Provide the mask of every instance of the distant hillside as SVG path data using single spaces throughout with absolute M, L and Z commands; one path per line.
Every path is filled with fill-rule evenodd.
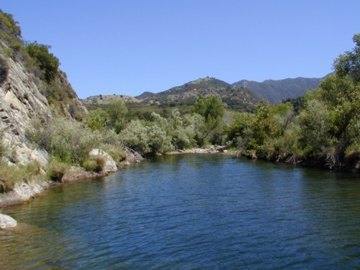
M 226 103 L 229 108 L 241 111 L 245 111 L 253 109 L 260 99 L 248 90 L 238 86 L 234 86 L 223 81 L 210 77 L 205 77 L 186 83 L 183 85 L 174 87 L 168 90 L 154 94 L 148 92 L 144 93 L 136 98 L 147 104 L 170 105 L 176 105 L 191 104 L 199 96 L 206 96 L 215 95 L 221 97 L 224 103 Z
M 245 111 L 252 110 L 261 99 L 273 103 L 278 103 L 287 99 L 294 99 L 298 97 L 304 96 L 306 91 L 317 87 L 322 79 L 316 78 L 299 78 L 279 80 L 268 80 L 260 82 L 244 80 L 231 84 L 212 77 L 204 77 L 169 89 L 158 93 L 145 92 L 138 96 L 133 97 L 122 95 L 99 95 L 86 98 L 82 101 L 89 109 L 106 104 L 115 99 L 121 99 L 128 103 L 138 103 L 146 105 L 156 105 L 169 106 L 188 105 L 193 103 L 198 96 L 206 96 L 215 95 L 221 97 L 224 103 L 231 109 L 241 111 Z
M 112 94 L 114 95 L 98 95 L 87 97 L 88 98 L 82 100 L 83 104 L 89 109 L 95 108 L 100 106 L 108 104 L 113 101 L 122 100 L 126 103 L 137 103 L 141 102 L 137 99 L 131 96 L 123 95 L 118 95 Z
M 139 100 L 143 100 L 147 98 L 151 97 L 155 95 L 155 93 L 149 92 L 143 92 L 141 95 L 134 97 Z
M 279 80 L 266 80 L 262 82 L 250 81 L 246 80 L 242 80 L 233 84 L 235 86 L 246 88 L 258 96 L 258 97 L 271 103 L 278 103 L 286 99 L 292 98 L 296 98 L 304 95 L 307 90 L 314 89 L 320 84 L 321 78 L 303 78 L 299 77 L 299 78 Z

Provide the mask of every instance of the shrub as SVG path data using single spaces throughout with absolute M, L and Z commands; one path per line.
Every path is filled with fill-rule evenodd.
M 68 165 L 62 162 L 55 159 L 52 159 L 50 163 L 47 170 L 47 177 L 52 181 L 57 182 L 61 182 L 61 180 L 64 175 L 68 169 L 69 167 Z
M 106 162 L 104 158 L 100 157 L 96 157 L 98 158 L 89 158 L 85 160 L 82 164 L 82 166 L 85 170 L 90 171 L 96 172 L 100 172 L 104 169 L 105 165 Z
M 109 121 L 109 116 L 107 112 L 99 108 L 98 109 L 90 111 L 87 116 L 86 120 L 87 126 L 93 130 L 100 130 L 104 129 Z
M 21 32 L 20 27 L 19 27 L 17 22 L 14 20 L 12 15 L 4 12 L 0 11 L 0 30 L 1 30 L 13 36 L 18 38 L 21 36 Z
M 102 144 L 104 145 L 101 145 L 100 149 L 102 149 L 112 157 L 116 163 L 120 163 L 120 162 L 125 160 L 127 156 L 126 152 L 122 149 L 124 148 L 119 146 L 107 144 Z
M 27 130 L 26 134 L 28 139 L 34 143 L 39 147 L 45 149 L 54 157 L 58 160 L 65 163 L 81 165 L 88 159 L 88 155 L 91 150 L 95 148 L 103 149 L 113 157 L 115 161 L 120 162 L 126 158 L 126 154 L 123 150 L 123 146 L 119 135 L 111 130 L 94 131 L 80 123 L 72 121 L 60 117 L 51 120 L 51 121 L 43 123 L 39 120 L 35 120 L 32 122 L 33 128 Z
M 98 163 L 96 159 L 87 159 L 82 163 L 82 167 L 87 171 L 93 171 L 97 172 L 101 171 L 101 167 L 98 166 Z
M 81 164 L 87 157 L 90 150 L 101 144 L 101 135 L 85 127 L 80 123 L 71 121 L 63 118 L 54 118 L 50 122 L 44 123 L 37 129 L 33 129 L 27 132 L 28 138 L 49 152 L 53 156 L 62 162 L 73 164 Z
M 125 129 L 121 131 L 120 135 L 124 143 L 129 147 L 143 154 L 148 153 L 151 151 L 149 145 L 149 140 L 147 132 L 147 128 L 145 125 L 144 121 L 138 120 L 132 120 L 125 128 Z
M 136 151 L 140 152 L 142 154 L 151 154 L 162 153 L 173 149 L 173 146 L 171 142 L 171 137 L 166 131 L 166 120 L 157 114 L 153 114 L 153 122 L 147 122 L 139 120 L 132 120 L 127 126 L 120 134 L 125 144 Z
M 32 163 L 30 163 L 26 165 L 12 166 L 10 166 L 4 163 L 0 163 L 0 193 L 8 192 L 12 190 L 15 187 L 16 183 L 25 182 L 32 179 L 36 177 L 38 178 L 41 177 L 40 171 L 40 165 L 36 162 Z
M 6 58 L 0 57 L 0 86 L 6 81 L 8 74 L 8 65 L 5 59 Z
M 36 43 L 38 42 L 33 42 L 28 44 L 27 43 L 26 49 L 27 53 L 33 58 L 43 73 L 43 79 L 48 83 L 50 83 L 55 77 L 58 71 L 59 66 L 59 62 L 58 58 L 53 55 L 53 54 L 49 52 L 50 46 L 41 44 Z

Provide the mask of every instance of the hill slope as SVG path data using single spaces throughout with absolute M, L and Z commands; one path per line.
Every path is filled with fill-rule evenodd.
M 278 103 L 286 99 L 292 98 L 296 98 L 304 95 L 306 91 L 312 89 L 316 88 L 319 84 L 321 80 L 320 78 L 306 78 L 298 77 L 298 78 L 279 80 L 266 80 L 262 82 L 250 81 L 246 80 L 242 80 L 233 84 L 235 86 L 246 88 L 258 96 L 258 97 L 271 103 Z
M 154 94 L 148 92 L 136 97 L 138 99 L 142 102 L 147 104 L 172 105 L 192 104 L 196 98 L 200 96 L 208 96 L 213 95 L 221 97 L 223 101 L 229 108 L 241 111 L 245 111 L 253 109 L 259 100 L 256 96 L 247 89 L 234 85 L 229 84 L 223 81 L 210 77 L 205 77 L 186 83 L 183 85 L 174 87 L 165 91 Z
M 51 74 L 46 72 L 39 63 L 40 56 L 47 60 L 57 60 L 52 54 L 48 52 L 48 47 L 37 43 L 33 43 L 34 50 L 32 56 L 29 52 L 28 47 L 22 39 L 20 33 L 20 28 L 10 15 L 5 13 L 0 10 L 0 136 L 0 143 L 12 150 L 2 154 L 2 159 L 9 163 L 18 164 L 25 164 L 35 160 L 41 163 L 46 163 L 47 154 L 44 150 L 34 149 L 27 137 L 27 130 L 32 129 L 32 120 L 46 121 L 56 115 L 61 115 L 72 121 L 79 119 L 86 115 L 87 111 L 78 98 L 67 79 L 65 73 L 59 70 L 56 64 Z

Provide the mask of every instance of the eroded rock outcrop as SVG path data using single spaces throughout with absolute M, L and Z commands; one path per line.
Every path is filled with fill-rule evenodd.
M 32 161 L 37 161 L 44 166 L 48 160 L 47 152 L 36 149 L 32 149 L 31 145 L 26 136 L 26 131 L 30 125 L 31 119 L 35 118 L 42 119 L 46 119 L 52 116 L 51 110 L 46 98 L 42 95 L 32 76 L 26 72 L 25 68 L 21 63 L 17 62 L 10 58 L 6 59 L 8 70 L 8 74 L 6 79 L 0 87 L 0 129 L 2 132 L 2 142 L 4 146 L 12 149 L 11 153 L 7 153 L 7 160 L 9 163 L 26 164 Z
M 101 167 L 102 167 L 102 172 L 107 173 L 116 172 L 118 169 L 116 163 L 112 157 L 109 154 L 104 151 L 100 149 L 94 149 L 90 151 L 89 156 L 90 158 L 97 159 L 101 159 L 103 163 Z
M 4 193 L 0 194 L 0 207 L 1 207 L 18 204 L 29 200 L 35 197 L 41 193 L 50 186 L 50 183 L 46 181 L 38 180 L 32 180 L 32 181 L 16 183 L 13 190 L 7 193 Z

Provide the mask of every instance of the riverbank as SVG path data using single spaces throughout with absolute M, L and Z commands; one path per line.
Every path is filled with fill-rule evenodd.
M 0 209 L 11 206 L 20 204 L 25 203 L 39 196 L 46 190 L 51 187 L 66 184 L 95 179 L 107 176 L 112 173 L 106 172 L 98 172 L 100 173 L 84 171 L 79 168 L 73 167 L 70 171 L 65 174 L 60 182 L 51 181 L 47 180 L 40 180 L 27 181 L 16 183 L 13 190 L 6 193 L 0 194 Z
M 46 190 L 51 187 L 65 184 L 69 184 L 78 182 L 101 178 L 113 174 L 120 170 L 128 167 L 132 164 L 141 162 L 143 159 L 140 154 L 132 150 L 127 148 L 126 150 L 127 156 L 126 160 L 116 165 L 115 162 L 112 167 L 107 166 L 105 161 L 105 168 L 99 172 L 87 171 L 82 168 L 73 166 L 68 169 L 64 175 L 57 181 L 53 181 L 42 179 L 31 180 L 31 181 L 26 180 L 15 184 L 15 185 L 12 191 L 4 193 L 0 193 L 0 210 L 3 208 L 28 202 L 35 198 L 39 196 Z M 106 156 L 108 160 L 109 157 Z
M 178 150 L 174 151 L 166 152 L 165 155 L 172 155 L 191 154 L 207 154 L 226 153 L 230 153 L 227 148 L 227 146 L 209 146 L 211 147 L 203 148 L 191 148 L 182 150 Z M 235 153 L 231 152 L 231 153 L 235 155 Z
M 54 181 L 42 180 L 26 181 L 19 183 L 17 183 L 12 191 L 6 193 L 0 194 L 0 210 L 3 208 L 25 203 L 39 196 L 50 187 L 90 180 L 105 177 L 117 172 L 130 166 L 134 163 L 139 163 L 143 158 L 138 153 L 127 148 L 127 160 L 117 165 L 119 169 L 111 171 L 90 172 L 78 167 L 72 167 L 62 176 L 61 181 Z M 197 154 L 215 154 L 219 153 L 236 156 L 236 151 L 232 150 L 228 150 L 226 146 L 210 146 L 206 148 L 193 148 L 168 152 L 164 155 Z
M 138 163 L 143 159 L 137 152 L 128 152 L 128 158 L 118 166 L 117 171 L 110 171 L 92 172 L 86 171 L 78 167 L 72 167 L 62 178 L 60 182 L 57 182 L 41 180 L 17 183 L 12 191 L 0 195 L 0 209 L 14 205 L 25 203 L 37 197 L 48 188 L 55 186 L 100 178 L 105 177 L 118 171 L 119 170 L 129 167 L 133 163 Z M 241 157 L 249 159 L 257 160 L 257 159 L 269 162 L 280 163 L 305 167 L 317 167 L 315 166 L 309 166 L 305 163 L 296 163 L 286 162 L 286 160 L 277 160 L 275 161 L 252 156 L 242 155 L 239 150 L 225 146 L 211 146 L 204 148 L 193 148 L 168 152 L 163 155 L 203 154 L 223 154 L 235 157 Z M 359 174 L 359 167 L 356 167 L 354 170 Z

